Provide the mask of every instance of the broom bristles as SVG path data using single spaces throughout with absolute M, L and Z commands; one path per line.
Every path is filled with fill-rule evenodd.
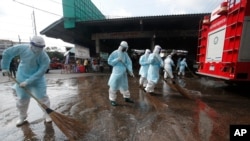
M 185 97 L 189 99 L 192 99 L 188 92 L 183 88 L 176 83 L 174 85 L 175 87 L 179 92 L 181 94 Z
M 180 85 L 176 83 L 175 80 L 171 79 L 171 82 L 168 82 L 168 81 L 164 79 L 165 82 L 174 90 L 179 92 L 180 94 L 189 99 L 193 99 L 185 89 L 180 86 L 178 86 Z
M 163 110 L 168 107 L 168 105 L 162 102 L 155 98 L 156 97 L 151 96 L 151 94 L 147 93 L 146 94 L 147 98 L 149 101 L 154 107 L 158 112 Z
M 76 140 L 82 138 L 84 134 L 84 127 L 81 122 L 78 121 L 72 118 L 66 116 L 60 113 L 58 113 L 53 110 L 49 108 L 44 104 L 39 101 L 28 89 L 24 87 L 25 92 L 33 98 L 34 98 L 35 101 L 45 110 L 52 120 L 57 126 L 66 136 L 70 141 Z M 16 79 L 10 76 L 8 76 L 18 84 L 20 84 Z
M 178 91 L 174 85 L 175 84 L 171 83 L 164 79 L 164 80 L 168 85 L 169 87 L 175 91 Z
M 84 127 L 81 122 L 78 121 L 70 117 L 68 117 L 60 113 L 54 111 L 50 113 L 49 112 L 49 117 L 50 116 L 52 120 L 57 126 L 65 135 L 70 141 L 75 140 L 82 138 L 85 132 L 84 131 L 85 128 Z

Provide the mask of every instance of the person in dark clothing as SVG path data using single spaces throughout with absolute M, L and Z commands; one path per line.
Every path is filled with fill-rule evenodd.
M 16 59 L 12 59 L 11 63 L 10 64 L 10 68 L 9 69 L 12 76 L 12 77 L 16 78 L 17 64 L 15 60 Z

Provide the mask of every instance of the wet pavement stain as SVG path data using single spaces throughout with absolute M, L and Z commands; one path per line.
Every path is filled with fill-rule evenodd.
M 149 96 L 138 87 L 139 77 L 135 78 L 129 78 L 129 87 L 131 93 L 131 97 L 135 102 L 134 104 L 126 103 L 119 91 L 117 94 L 117 100 L 118 106 L 114 107 L 110 104 L 108 97 L 108 85 L 109 73 L 102 73 L 62 74 L 58 71 L 53 72 L 46 74 L 47 80 L 47 92 L 51 100 L 51 109 L 80 121 L 85 126 L 84 133 L 84 137 L 78 140 L 87 141 L 183 141 L 223 141 L 229 140 L 229 124 L 250 124 L 249 111 L 250 107 L 249 90 L 244 87 L 230 87 L 220 81 L 215 81 L 204 78 L 197 78 L 187 77 L 178 81 L 182 87 L 187 90 L 190 95 L 196 99 L 193 100 L 187 99 L 169 86 L 162 80 L 159 81 L 156 90 L 157 95 L 151 96 L 158 101 L 169 106 L 163 110 L 159 111 L 150 102 Z M 0 81 L 1 88 L 0 111 L 1 115 L 0 120 L 0 140 L 8 141 L 31 140 L 58 141 L 65 141 L 69 139 L 62 133 L 54 123 L 49 124 L 45 124 L 42 118 L 43 114 L 34 100 L 31 101 L 28 113 L 28 123 L 18 128 L 15 125 L 18 115 L 15 106 L 15 101 L 12 96 L 10 88 L 13 82 L 9 82 L 7 77 Z

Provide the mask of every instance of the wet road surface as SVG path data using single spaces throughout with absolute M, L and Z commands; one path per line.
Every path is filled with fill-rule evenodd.
M 193 79 L 191 75 L 179 80 L 179 84 L 185 88 L 191 96 L 197 99 L 191 100 L 184 97 L 169 87 L 162 79 L 157 86 L 156 91 L 157 94 L 150 97 L 161 103 L 167 104 L 168 107 L 160 111 L 154 106 L 148 95 L 138 88 L 138 75 L 137 79 L 129 78 L 129 85 L 132 99 L 136 102 L 133 104 L 124 102 L 122 95 L 118 93 L 117 99 L 118 105 L 115 107 L 111 106 L 108 97 L 108 88 L 107 84 L 109 77 L 109 73 L 60 74 L 59 70 L 53 70 L 48 74 L 46 74 L 47 80 L 47 92 L 51 100 L 51 109 L 80 121 L 85 127 L 83 141 L 225 141 L 229 140 L 229 124 L 246 124 L 250 125 L 250 101 L 249 90 L 245 87 L 230 87 L 220 81 L 215 81 L 204 78 Z M 18 114 L 15 105 L 15 100 L 12 95 L 10 87 L 13 83 L 6 77 L 1 76 L 0 85 L 1 96 L 0 101 L 0 141 L 7 141 L 39 140 L 50 141 L 64 141 L 68 140 L 55 124 L 45 124 L 42 118 L 43 113 L 34 100 L 31 100 L 28 112 L 28 119 L 29 123 L 19 127 L 15 126 Z

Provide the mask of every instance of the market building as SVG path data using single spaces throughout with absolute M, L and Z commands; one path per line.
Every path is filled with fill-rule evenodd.
M 128 42 L 130 49 L 152 49 L 157 44 L 161 46 L 164 49 L 187 50 L 190 59 L 195 60 L 197 47 L 199 25 L 202 19 L 208 13 L 196 14 L 166 15 L 137 17 L 115 18 L 111 18 L 105 17 L 97 7 L 89 0 L 81 1 L 83 0 L 73 0 L 71 1 L 63 0 L 63 17 L 57 21 L 53 23 L 43 30 L 40 33 L 49 37 L 62 39 L 63 41 L 89 48 L 91 56 L 95 56 L 103 52 L 109 53 L 116 49 L 121 41 L 124 40 Z

